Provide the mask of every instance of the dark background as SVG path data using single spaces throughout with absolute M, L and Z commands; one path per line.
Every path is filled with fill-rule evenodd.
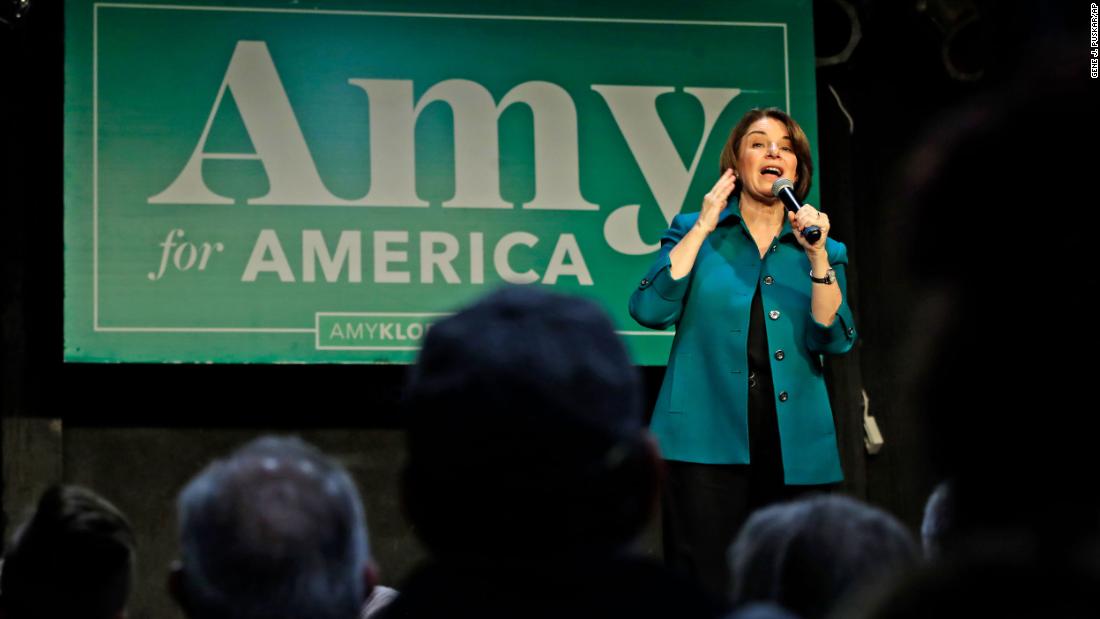
M 130 514 L 153 559 L 142 566 L 154 581 L 173 550 L 171 504 L 181 484 L 209 458 L 262 431 L 272 429 L 299 432 L 348 461 L 363 488 L 376 552 L 391 585 L 420 554 L 401 520 L 392 481 L 402 456 L 398 404 L 405 366 L 347 366 L 68 364 L 62 363 L 63 241 L 63 2 L 30 0 L 30 10 L 18 18 L 19 2 L 0 0 L 0 133 L 3 152 L 0 191 L 0 254 L 2 258 L 2 404 L 5 518 L 17 522 L 39 479 L 85 483 L 99 490 Z M 814 2 L 820 160 L 816 177 L 836 236 L 850 247 L 849 293 L 861 334 L 855 351 L 828 364 L 846 477 L 844 490 L 889 510 L 914 528 L 919 524 L 922 504 L 936 481 L 924 415 L 900 401 L 907 360 L 899 344 L 928 326 L 907 321 L 899 275 L 887 259 L 904 239 L 892 232 L 895 178 L 908 153 L 926 137 L 942 112 L 977 94 L 993 90 L 1025 70 L 1042 72 L 1045 62 L 1078 62 L 1087 78 L 1089 2 L 1000 3 L 976 0 L 902 1 Z M 862 446 L 862 389 L 887 441 L 880 454 L 869 457 Z M 132 617 L 165 616 L 154 599 L 139 594 Z M 641 368 L 650 402 L 654 399 L 665 368 Z M 323 400 L 311 386 L 322 383 L 347 386 Z

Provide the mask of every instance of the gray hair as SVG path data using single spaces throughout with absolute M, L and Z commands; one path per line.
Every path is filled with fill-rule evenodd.
M 823 617 L 852 595 L 858 595 L 890 577 L 904 572 L 917 564 L 920 550 L 908 529 L 887 512 L 849 497 L 837 494 L 806 497 L 793 502 L 774 505 L 754 512 L 739 534 L 731 553 L 735 584 L 734 606 L 754 601 L 768 601 L 777 603 L 798 616 L 807 619 Z
M 364 570 L 369 560 L 366 524 L 360 497 L 346 469 L 298 438 L 262 437 L 237 450 L 226 459 L 213 462 L 185 487 L 178 499 L 184 602 L 188 614 L 205 619 L 297 619 L 348 619 L 356 617 L 365 595 Z

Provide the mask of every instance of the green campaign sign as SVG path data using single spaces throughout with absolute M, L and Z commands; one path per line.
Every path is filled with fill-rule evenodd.
M 593 2 L 561 8 L 560 3 L 362 2 L 247 2 L 152 4 L 68 0 L 66 8 L 65 357 L 71 361 L 409 362 L 432 321 L 504 282 L 548 288 L 595 299 L 610 313 L 638 363 L 664 364 L 673 334 L 639 328 L 627 314 L 626 301 L 648 266 L 673 215 L 694 210 L 718 175 L 718 155 L 733 125 L 748 108 L 774 105 L 792 112 L 816 143 L 810 0 L 766 3 L 719 0 L 691 4 Z

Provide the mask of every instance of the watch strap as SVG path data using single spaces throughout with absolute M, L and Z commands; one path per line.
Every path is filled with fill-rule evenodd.
M 809 275 L 812 282 L 827 285 L 832 284 L 835 280 L 835 273 L 834 269 L 829 268 L 826 272 L 824 277 L 820 278 L 815 277 L 811 268 Z

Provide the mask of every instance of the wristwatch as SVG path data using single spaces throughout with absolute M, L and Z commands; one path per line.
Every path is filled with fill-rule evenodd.
M 821 278 L 814 277 L 812 268 L 809 274 L 812 282 L 822 284 L 829 285 L 833 283 L 836 279 L 835 274 L 835 270 L 830 268 L 826 272 L 825 276 Z

